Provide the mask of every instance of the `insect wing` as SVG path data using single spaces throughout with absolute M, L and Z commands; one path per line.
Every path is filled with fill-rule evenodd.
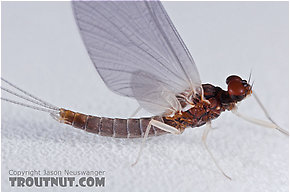
M 160 114 L 169 109 L 177 109 L 176 99 L 175 95 L 189 89 L 195 91 L 201 84 L 198 72 L 195 64 L 189 52 L 171 21 L 162 5 L 160 1 L 73 1 L 74 14 L 83 40 L 90 57 L 101 77 L 109 88 L 116 93 L 125 96 L 136 98 L 140 105 L 148 111 L 155 114 Z M 165 93 L 169 94 L 165 97 Z

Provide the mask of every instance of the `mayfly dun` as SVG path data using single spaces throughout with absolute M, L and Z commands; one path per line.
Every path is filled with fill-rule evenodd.
M 27 92 L 1 77 L 3 83 L 18 91 L 17 92 L 2 86 L 1 89 L 31 103 L 25 103 L 1 97 L 1 100 L 48 113 L 56 120 L 74 127 L 103 136 L 119 138 L 143 138 L 139 153 L 134 165 L 139 161 L 146 138 L 166 134 L 182 134 L 186 128 L 206 126 L 202 137 L 204 146 L 220 172 L 225 176 L 230 179 L 223 171 L 216 161 L 206 142 L 208 134 L 211 129 L 211 121 L 219 117 L 222 112 L 229 111 L 250 122 L 266 127 L 275 129 L 288 136 L 288 132 L 277 125 L 272 119 L 253 90 L 253 83 L 249 83 L 251 79 L 245 80 L 236 75 L 227 76 L 226 82 L 228 89 L 224 90 L 217 86 L 209 84 L 202 84 L 194 61 L 192 57 L 162 5 L 160 1 L 73 1 L 72 5 L 76 22 L 88 53 L 96 69 L 109 89 L 120 95 L 136 99 L 140 105 L 135 114 L 142 108 L 155 115 L 151 117 L 133 118 L 124 119 L 101 117 L 88 115 L 55 106 Z M 236 104 L 252 94 L 270 122 L 248 117 L 238 112 Z

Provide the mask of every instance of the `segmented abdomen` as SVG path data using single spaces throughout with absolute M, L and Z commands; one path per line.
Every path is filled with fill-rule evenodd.
M 143 137 L 148 124 L 152 118 L 159 121 L 163 121 L 162 117 L 138 118 L 140 119 L 126 119 L 99 117 L 77 113 L 69 110 L 61 109 L 60 112 L 60 119 L 59 117 L 60 122 L 71 125 L 74 127 L 84 130 L 88 132 L 95 133 L 102 136 L 106 136 L 118 138 L 139 138 Z M 149 133 L 149 136 L 156 136 L 165 134 L 169 133 L 152 126 Z

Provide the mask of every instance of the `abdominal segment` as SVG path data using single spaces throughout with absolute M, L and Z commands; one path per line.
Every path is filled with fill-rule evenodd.
M 158 116 L 154 117 L 143 118 L 135 119 L 124 119 L 114 118 L 100 117 L 82 114 L 68 110 L 62 109 L 60 110 L 59 121 L 61 122 L 83 130 L 103 136 L 113 137 L 118 138 L 141 138 L 144 136 L 147 126 L 152 118 L 159 121 L 163 122 L 163 118 Z M 162 135 L 169 133 L 159 129 L 156 127 L 152 126 L 149 133 L 149 137 Z

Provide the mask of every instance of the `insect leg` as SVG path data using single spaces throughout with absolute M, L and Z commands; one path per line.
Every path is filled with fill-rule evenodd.
M 232 180 L 229 176 L 224 173 L 224 172 L 218 164 L 213 155 L 209 149 L 206 142 L 209 131 L 212 129 L 211 124 L 211 122 L 207 122 L 206 127 L 203 134 L 202 139 L 202 141 L 207 151 L 214 162 L 216 166 L 224 176 L 230 180 Z
M 276 124 L 261 120 L 250 117 L 244 115 L 239 113 L 237 110 L 238 109 L 233 109 L 232 112 L 233 113 L 239 117 L 249 122 L 262 126 L 270 128 L 276 129 L 282 133 L 289 136 L 289 132 L 283 129 Z
M 181 134 L 181 132 L 177 129 L 174 127 L 164 123 L 160 121 L 154 120 L 152 118 L 151 123 L 152 125 L 160 129 L 170 133 L 173 134 Z
M 146 129 L 142 142 L 140 148 L 136 161 L 131 165 L 134 166 L 135 166 L 139 160 L 141 156 L 142 151 L 144 147 L 145 142 L 148 136 L 149 132 L 151 128 L 151 126 L 154 126 L 160 129 L 168 132 L 174 134 L 180 134 L 181 132 L 177 129 L 171 126 L 159 121 L 151 119 L 151 120 L 147 126 Z
M 152 119 L 147 126 L 146 129 L 142 142 L 140 148 L 136 161 L 131 165 L 134 166 L 135 166 L 138 162 L 141 156 L 142 150 L 143 150 L 146 139 L 147 138 L 152 125 L 152 120 L 154 119 Z
M 261 102 L 255 92 L 252 92 L 254 97 L 259 105 L 263 111 L 265 115 L 268 119 L 270 121 L 277 126 L 276 129 L 283 133 L 287 135 L 289 135 L 289 132 L 284 130 L 276 124 L 270 116 Z

